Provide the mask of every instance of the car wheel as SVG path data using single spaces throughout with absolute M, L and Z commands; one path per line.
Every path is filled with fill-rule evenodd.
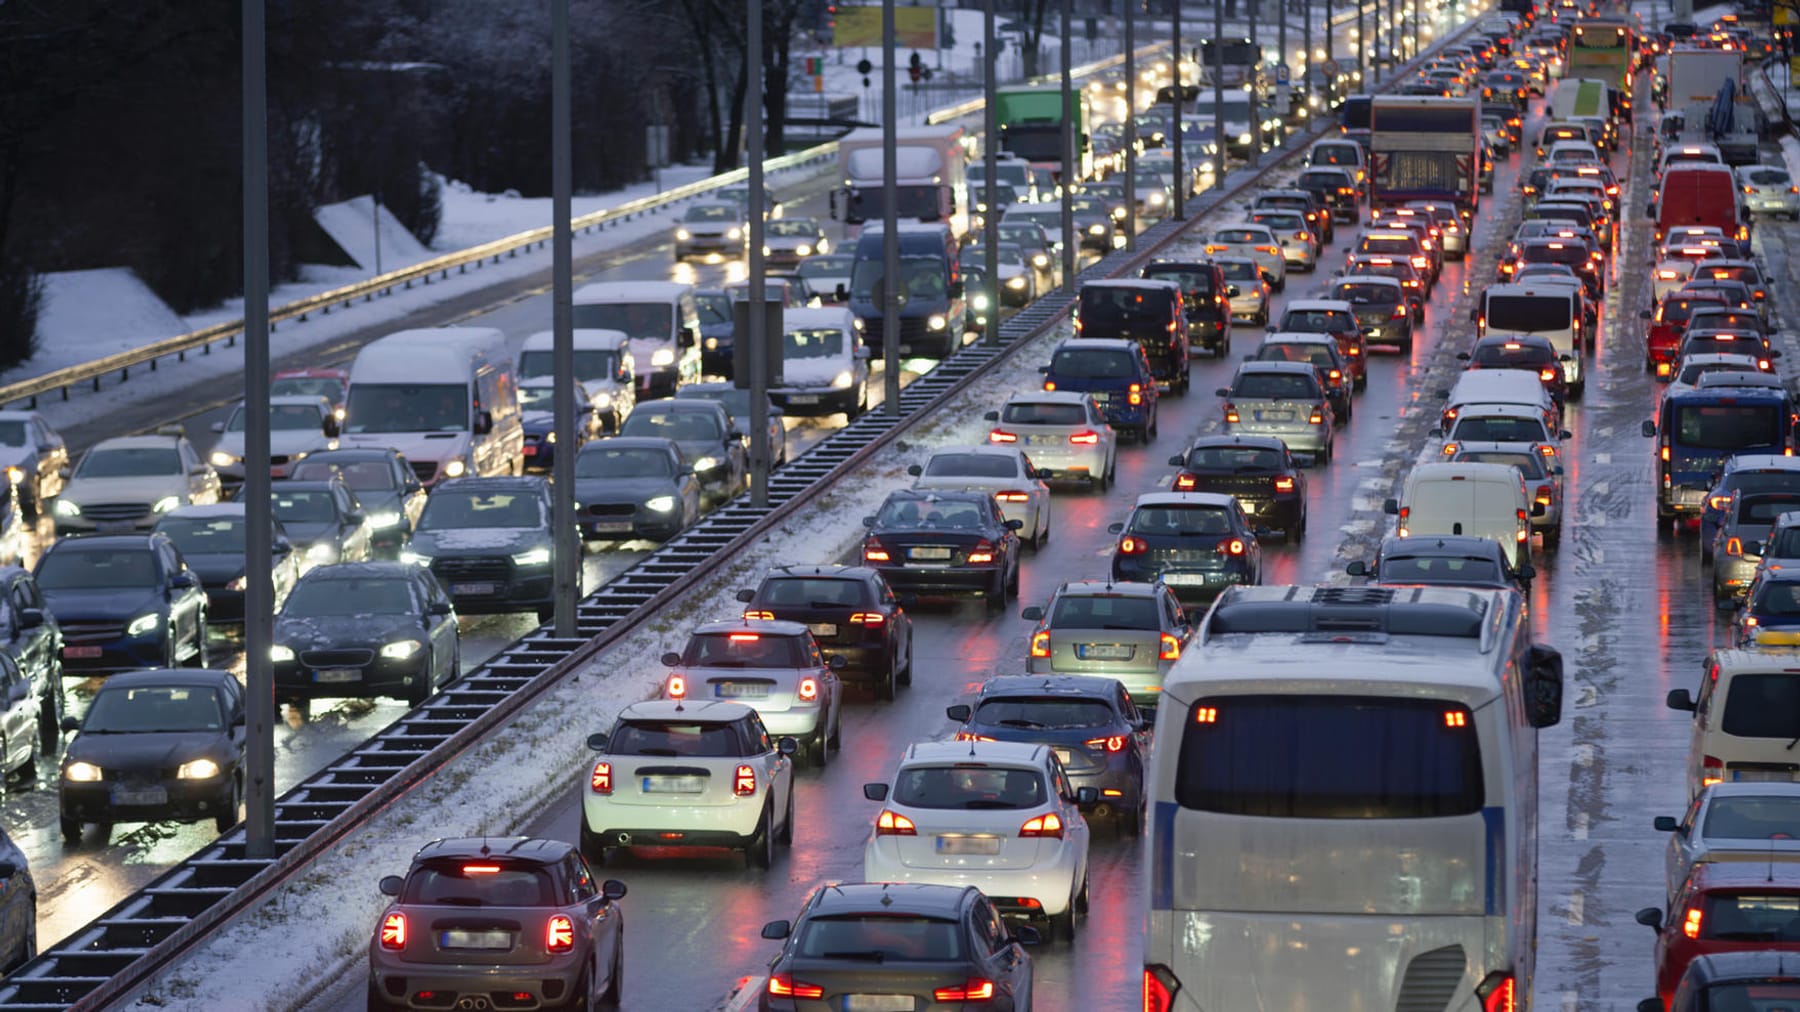
M 1266 325 L 1269 321 L 1269 314 L 1266 301 L 1259 310 L 1253 320 L 1256 325 Z M 1225 349 L 1229 352 L 1229 341 Z
M 597 1007 L 592 992 L 592 973 L 591 969 L 584 969 L 571 990 L 571 995 L 567 1001 L 555 1007 L 568 1012 L 592 1012 Z
M 417 707 L 427 700 L 434 689 L 431 676 L 431 665 L 428 659 L 421 675 L 412 683 L 407 684 L 405 700 L 412 707 Z
M 984 602 L 987 613 L 991 615 L 1000 613 L 1004 608 L 1006 595 L 1005 590 L 1005 577 L 1002 575 L 997 577 L 995 585 L 987 589 L 984 593 Z
M 912 684 L 912 658 L 910 638 L 902 666 L 899 672 L 898 680 L 899 684 L 908 685 Z
M 210 667 L 209 660 L 210 656 L 208 640 L 209 636 L 208 624 L 205 616 L 202 612 L 198 617 L 195 636 L 196 640 L 194 652 L 192 658 L 195 667 L 204 669 Z
M 21 941 L 17 958 L 7 969 L 9 973 L 36 958 L 38 952 L 36 918 L 33 916 L 27 919 L 26 932 Z M 35 897 L 32 904 L 35 910 Z
M 822 715 L 820 724 L 807 746 L 807 752 L 808 764 L 814 768 L 822 769 L 828 764 L 829 730 L 825 719 Z
M 384 999 L 372 978 L 368 983 L 366 1005 L 368 1012 L 387 1012 L 394 1007 Z
M 1050 539 L 1050 530 L 1048 517 L 1040 517 L 1038 521 L 1038 527 L 1033 540 L 1033 551 L 1039 551 L 1045 547 Z
M 79 819 L 65 815 L 59 818 L 61 833 L 66 844 L 72 846 L 80 844 L 82 834 L 82 823 Z
M 607 987 L 600 997 L 603 1005 L 616 1009 L 622 1008 L 624 931 L 621 927 L 615 940 L 613 956 L 609 973 Z
M 1153 409 L 1148 423 L 1145 429 L 1144 438 L 1145 443 L 1153 441 L 1157 436 L 1159 432 L 1159 422 L 1158 413 Z
M 238 812 L 243 800 L 243 790 L 242 783 L 234 777 L 234 781 L 228 806 L 226 810 L 215 814 L 215 829 L 221 835 L 229 831 L 238 821 Z
M 746 868 L 768 869 L 772 866 L 774 859 L 774 840 L 771 826 L 772 818 L 772 808 L 766 807 L 755 832 L 745 849 Z
M 1117 828 L 1120 835 L 1131 838 L 1136 838 L 1142 836 L 1147 826 L 1147 803 L 1140 788 L 1138 801 L 1130 812 L 1120 812 L 1117 816 Z
M 612 848 L 605 846 L 597 835 L 590 830 L 583 813 L 580 821 L 578 842 L 580 851 L 589 864 L 595 867 L 605 866 L 612 853 Z
M 1074 897 L 1072 896 L 1068 907 L 1063 914 L 1054 915 L 1049 918 L 1049 932 L 1051 941 L 1062 940 L 1072 943 L 1077 939 L 1076 913 L 1074 903 Z
M 1006 596 L 1015 599 L 1019 596 L 1022 574 L 1022 566 L 1015 566 L 1013 572 L 1010 582 L 1006 588 Z
M 51 681 L 46 696 L 40 701 L 39 726 L 39 752 L 44 755 L 52 754 L 60 741 L 63 704 L 63 695 L 60 674 L 52 670 Z
M 784 818 L 776 841 L 784 846 L 791 846 L 793 841 L 794 821 L 794 791 L 790 788 L 786 802 Z
M 875 683 L 874 688 L 876 699 L 882 702 L 893 702 L 896 697 L 898 659 L 890 654 L 886 671 L 883 677 Z

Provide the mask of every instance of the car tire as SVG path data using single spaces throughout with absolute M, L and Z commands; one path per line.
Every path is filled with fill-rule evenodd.
M 1561 532 L 1560 526 L 1545 528 L 1542 532 L 1543 547 L 1547 549 L 1552 549 L 1560 546 Z
M 910 638 L 902 666 L 899 670 L 897 680 L 899 684 L 910 686 L 912 682 L 912 670 L 913 664 Z
M 10 973 L 18 969 L 37 957 L 38 950 L 36 920 L 35 914 L 27 919 L 26 932 L 21 941 L 17 957 L 13 962 L 6 967 L 6 972 Z M 36 905 L 34 896 L 31 904 L 34 911 Z
M 624 930 L 620 928 L 615 942 L 614 953 L 608 977 L 608 986 L 601 996 L 601 1005 L 613 1009 L 622 1009 L 623 977 Z
M 820 725 L 816 730 L 806 748 L 808 765 L 816 769 L 822 769 L 827 766 L 829 758 L 829 727 L 822 716 Z
M 1015 566 L 1010 582 L 1006 585 L 1005 592 L 1005 596 L 1013 599 L 1017 599 L 1020 591 L 1022 576 L 1022 566 Z
M 1269 315 L 1267 303 L 1265 302 L 1252 321 L 1255 325 L 1264 326 L 1269 322 Z M 1226 350 L 1229 351 L 1229 343 L 1227 343 Z
M 1116 827 L 1120 837 L 1137 838 L 1142 836 L 1147 827 L 1147 802 L 1141 790 L 1136 805 L 1128 812 L 1121 811 L 1116 816 Z
M 565 1012 L 592 1012 L 597 1007 L 592 992 L 592 968 L 584 968 L 571 990 L 571 994 L 567 1001 L 554 1007 Z
M 877 700 L 881 702 L 894 702 L 897 693 L 896 689 L 898 678 L 898 659 L 890 654 L 887 665 L 882 677 L 873 684 L 874 694 Z
M 612 854 L 614 849 L 603 844 L 599 836 L 590 830 L 583 813 L 580 819 L 578 841 L 580 851 L 589 864 L 595 867 L 605 866 Z
M 83 823 L 78 819 L 65 815 L 59 817 L 59 827 L 65 844 L 69 846 L 77 846 L 81 842 Z
M 405 699 L 410 707 L 416 707 L 424 703 L 430 696 L 434 688 L 431 675 L 431 665 L 429 661 L 425 666 L 423 675 L 416 683 L 407 685 Z
M 1034 537 L 1032 546 L 1034 553 L 1042 550 L 1048 543 L 1051 533 L 1048 518 L 1046 517 L 1039 520 L 1038 528 Z
M 60 673 L 53 670 L 47 696 L 40 701 L 39 723 L 39 752 L 43 755 L 51 755 L 59 744 L 61 736 L 61 724 L 63 709 L 63 693 Z
M 791 846 L 793 842 L 794 820 L 794 791 L 790 788 L 786 804 L 784 818 L 777 837 L 777 842 L 783 846 Z
M 984 593 L 984 603 L 987 613 L 991 615 L 998 614 L 1004 610 L 1006 596 L 1005 589 L 1005 577 L 1002 575 L 997 578 L 994 586 L 987 589 Z
M 217 833 L 223 835 L 238 823 L 238 811 L 243 802 L 243 789 L 241 781 L 234 777 L 229 805 L 225 811 L 215 814 L 214 820 Z
M 368 1012 L 388 1012 L 395 1007 L 385 1000 L 377 988 L 375 982 L 371 979 L 368 983 L 366 1005 Z
M 774 858 L 774 836 L 771 824 L 773 819 L 772 806 L 765 806 L 765 810 L 751 839 L 744 849 L 745 863 L 747 868 L 766 870 L 772 867 Z

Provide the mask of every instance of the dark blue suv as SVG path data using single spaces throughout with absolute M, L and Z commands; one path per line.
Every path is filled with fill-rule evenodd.
M 1063 341 L 1055 350 L 1050 364 L 1039 369 L 1044 376 L 1044 389 L 1090 393 L 1103 411 L 1107 420 L 1114 428 L 1134 432 L 1142 443 L 1154 439 L 1157 433 L 1158 383 L 1143 347 L 1132 339 L 1077 339 Z
M 1109 532 L 1119 536 L 1111 564 L 1113 580 L 1152 583 L 1162 581 L 1184 602 L 1212 600 L 1229 585 L 1260 585 L 1262 573 L 1258 534 L 1265 532 L 1253 526 L 1237 501 L 1229 494 L 1194 492 L 1152 492 L 1139 497 L 1128 520 L 1109 526 Z
M 39 559 L 33 575 L 63 634 L 62 662 L 66 674 L 102 674 L 153 667 L 173 667 L 183 663 L 208 667 L 206 593 L 166 533 L 123 535 L 89 535 L 58 539 Z

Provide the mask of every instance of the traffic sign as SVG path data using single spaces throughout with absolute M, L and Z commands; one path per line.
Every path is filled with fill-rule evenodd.
M 1276 80 L 1278 84 L 1289 84 L 1291 75 L 1291 69 L 1289 65 L 1285 63 L 1279 63 L 1276 69 Z
M 1327 59 L 1321 65 L 1321 69 L 1328 78 L 1334 78 L 1340 74 L 1340 64 L 1334 59 Z

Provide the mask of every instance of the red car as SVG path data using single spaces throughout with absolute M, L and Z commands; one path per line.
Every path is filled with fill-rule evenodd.
M 1723 952 L 1760 951 L 1800 952 L 1800 867 L 1790 864 L 1750 861 L 1723 863 L 1703 863 L 1695 866 L 1665 911 L 1652 907 L 1637 911 L 1636 920 L 1658 932 L 1654 952 L 1657 995 L 1667 1010 L 1684 972 L 1695 957 Z
M 1682 334 L 1693 311 L 1702 305 L 1727 306 L 1727 300 L 1722 293 L 1715 291 L 1698 291 L 1686 293 L 1672 293 L 1665 297 L 1654 314 L 1645 310 L 1641 316 L 1650 321 L 1646 338 L 1645 355 L 1646 370 L 1665 382 L 1672 378 Z
M 324 397 L 331 403 L 336 418 L 341 422 L 345 417 L 345 407 L 349 378 L 349 370 L 330 368 L 302 368 L 277 371 L 272 375 L 270 392 L 271 396 L 292 395 L 319 396 Z

